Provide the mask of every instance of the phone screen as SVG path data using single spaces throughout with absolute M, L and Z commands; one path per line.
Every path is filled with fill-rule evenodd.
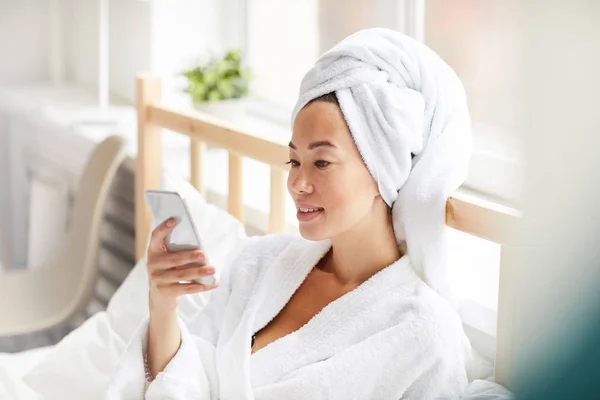
M 152 212 L 156 226 L 160 224 L 169 218 L 174 217 L 176 222 L 176 226 L 166 238 L 166 245 L 168 250 L 173 252 L 177 251 L 199 249 L 201 246 L 192 221 L 191 220 L 183 199 L 176 193 L 146 191 L 146 198 Z
M 184 250 L 202 249 L 202 245 L 184 200 L 178 193 L 152 190 L 147 190 L 145 195 L 153 216 L 154 229 L 160 224 L 169 218 L 175 218 L 176 225 L 166 238 L 165 243 L 168 251 L 173 252 Z M 215 275 L 200 278 L 194 281 L 204 284 L 212 284 L 217 281 Z M 189 266 L 198 265 L 204 265 L 204 263 L 193 263 Z

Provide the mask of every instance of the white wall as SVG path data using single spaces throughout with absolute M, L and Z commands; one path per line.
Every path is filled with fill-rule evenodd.
M 49 0 L 0 0 L 0 85 L 15 84 L 45 80 L 49 78 L 49 72 L 48 68 L 49 62 Z

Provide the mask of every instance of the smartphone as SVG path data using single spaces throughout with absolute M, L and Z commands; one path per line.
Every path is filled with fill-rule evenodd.
M 165 241 L 166 247 L 169 252 L 175 252 L 185 250 L 194 250 L 198 249 L 203 250 L 202 244 L 197 230 L 191 217 L 188 206 L 183 198 L 179 193 L 175 192 L 160 190 L 146 190 L 144 195 L 149 206 L 156 225 L 158 225 L 172 217 L 176 220 L 176 225 L 167 236 Z M 205 276 L 195 280 L 198 283 L 210 285 L 217 282 L 215 275 L 211 276 Z M 189 264 L 189 266 L 205 265 L 200 263 Z

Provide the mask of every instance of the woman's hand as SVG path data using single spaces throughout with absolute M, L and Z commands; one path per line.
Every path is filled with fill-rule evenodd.
M 215 267 L 205 265 L 206 259 L 205 252 L 198 250 L 168 252 L 165 242 L 166 237 L 175 226 L 175 220 L 171 218 L 162 223 L 152 232 L 151 239 L 147 254 L 147 268 L 149 279 L 149 304 L 150 312 L 171 312 L 176 310 L 181 295 L 207 291 L 218 287 L 218 283 L 210 285 L 201 284 L 193 281 L 204 276 L 209 276 L 215 273 Z

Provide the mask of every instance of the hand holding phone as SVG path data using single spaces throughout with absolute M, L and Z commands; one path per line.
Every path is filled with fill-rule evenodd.
M 173 253 L 181 252 L 200 251 L 204 250 L 198 233 L 186 203 L 179 193 L 160 190 L 148 190 L 145 192 L 146 200 L 152 213 L 154 221 L 159 225 L 171 218 L 175 220 L 175 225 L 166 235 L 164 239 L 164 244 L 168 252 Z M 214 274 L 196 278 L 192 281 L 206 285 L 213 285 L 218 283 Z M 196 267 L 207 265 L 209 262 L 204 252 L 204 259 L 201 261 L 187 260 L 186 267 Z

